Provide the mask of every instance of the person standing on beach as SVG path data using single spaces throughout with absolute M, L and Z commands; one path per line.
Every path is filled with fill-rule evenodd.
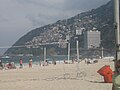
M 3 69 L 4 67 L 1 59 L 0 61 L 0 69 Z
M 22 63 L 22 59 L 20 59 L 20 68 L 24 67 L 23 66 Z
M 29 61 L 29 68 L 32 68 L 32 57 Z

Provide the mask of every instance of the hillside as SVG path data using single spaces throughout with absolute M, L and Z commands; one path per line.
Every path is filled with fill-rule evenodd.
M 111 1 L 106 4 L 96 9 L 93 9 L 89 11 L 81 13 L 75 16 L 68 19 L 60 20 L 52 24 L 46 25 L 42 27 L 32 30 L 18 40 L 13 46 L 17 46 L 30 45 L 35 47 L 42 43 L 46 43 L 57 42 L 62 41 L 62 42 L 66 41 L 66 37 L 69 33 L 71 38 L 70 42 L 73 49 L 75 46 L 75 41 L 74 36 L 75 38 L 75 33 L 76 29 L 79 29 L 83 31 L 86 30 L 90 30 L 94 28 L 95 28 L 100 31 L 101 31 L 101 38 L 102 46 L 107 49 L 113 49 L 114 47 L 114 38 L 113 21 L 113 2 Z M 19 54 L 23 53 L 25 54 L 29 53 L 29 48 L 23 47 L 13 47 L 15 48 L 10 48 L 4 53 L 7 54 Z M 55 51 L 58 50 L 62 50 L 58 52 L 56 53 L 60 53 L 63 50 L 66 50 L 63 48 L 67 47 L 64 45 L 60 47 L 58 46 L 60 45 L 55 45 L 54 44 L 54 49 L 51 47 L 53 47 L 53 45 L 47 46 L 50 48 Z M 83 48 L 83 36 L 82 34 L 79 38 L 80 42 L 80 46 L 79 47 Z M 41 47 L 37 47 L 40 49 L 38 53 L 38 54 L 42 54 L 41 51 L 42 50 Z M 35 51 L 33 50 L 31 51 L 35 53 Z M 31 48 L 33 48 L 32 46 Z

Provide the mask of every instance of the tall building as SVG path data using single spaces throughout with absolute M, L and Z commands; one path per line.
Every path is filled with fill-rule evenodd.
M 84 48 L 87 49 L 100 47 L 101 40 L 100 37 L 100 31 L 95 30 L 91 30 L 89 31 L 85 31 L 84 34 Z

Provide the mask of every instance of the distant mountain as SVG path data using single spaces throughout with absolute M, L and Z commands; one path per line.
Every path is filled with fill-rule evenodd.
M 44 27 L 37 28 L 29 32 L 25 35 L 20 38 L 13 46 L 20 46 L 27 45 L 36 46 L 40 44 L 41 43 L 48 43 L 62 41 L 60 42 L 65 42 L 66 40 L 66 36 L 69 34 L 71 38 L 70 42 L 72 43 L 71 47 L 75 48 L 75 41 L 74 37 L 76 37 L 75 33 L 76 31 L 76 29 L 80 29 L 82 31 L 86 30 L 90 30 L 94 28 L 95 28 L 100 31 L 101 31 L 101 38 L 102 46 L 107 49 L 113 49 L 115 45 L 114 44 L 114 37 L 113 20 L 113 2 L 112 0 L 107 3 L 108 4 L 103 5 L 100 7 L 96 9 L 93 9 L 89 11 L 81 13 L 75 16 L 68 19 L 60 20 L 59 20 L 55 23 L 43 26 Z M 9 48 L 6 52 L 5 54 L 18 54 L 22 53 L 27 54 L 29 52 L 29 48 L 23 47 L 16 47 L 12 48 Z M 58 46 L 54 45 L 54 48 L 58 48 L 57 49 L 62 51 L 56 53 L 59 53 L 63 51 L 66 46 L 62 44 L 62 48 Z M 83 34 L 79 36 L 80 44 L 81 49 L 83 46 Z M 43 48 L 39 47 L 39 51 L 38 54 L 40 54 L 42 49 Z M 53 47 L 53 45 L 51 45 L 50 44 L 49 49 Z M 34 49 L 31 51 L 35 53 L 35 50 Z M 54 49 L 53 49 L 54 51 L 56 50 Z
M 2 56 L 7 50 L 7 48 L 0 48 L 0 56 Z

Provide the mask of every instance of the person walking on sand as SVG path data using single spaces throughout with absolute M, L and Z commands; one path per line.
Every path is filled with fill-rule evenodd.
M 30 59 L 29 62 L 29 68 L 32 68 L 32 59 Z
M 20 59 L 20 68 L 24 67 L 23 66 L 22 63 L 22 59 Z
M 4 67 L 1 59 L 0 61 L 0 69 L 2 70 Z

